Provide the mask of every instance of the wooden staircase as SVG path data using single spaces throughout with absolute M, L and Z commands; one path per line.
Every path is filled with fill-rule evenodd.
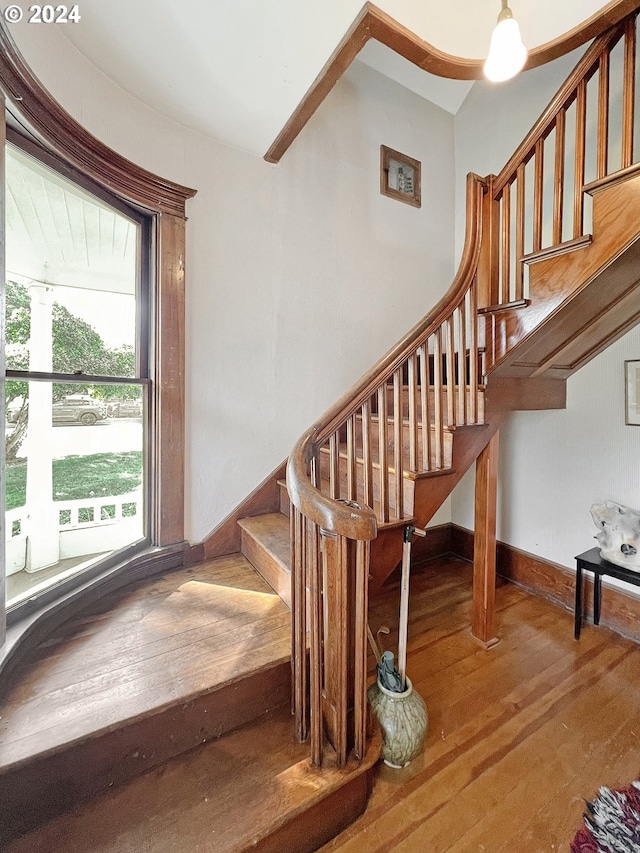
M 495 559 L 495 471 L 498 430 L 506 412 L 565 407 L 567 378 L 640 320 L 640 166 L 634 162 L 634 126 L 636 109 L 636 13 L 594 42 L 499 176 L 468 178 L 466 242 L 456 280 L 438 305 L 351 390 L 299 439 L 288 461 L 287 482 L 292 505 L 290 521 L 274 516 L 243 521 L 243 550 L 275 588 L 283 590 L 294 614 L 294 687 L 297 735 L 310 738 L 312 763 L 321 764 L 326 737 L 342 760 L 363 752 L 366 735 L 365 683 L 367 602 L 369 591 L 379 588 L 400 561 L 405 525 L 425 526 L 471 465 L 478 464 L 476 503 L 479 550 L 474 577 L 474 631 L 485 643 L 493 637 L 491 590 Z M 621 126 L 614 130 L 609 100 L 612 91 L 621 93 Z M 614 80 L 610 55 L 617 46 L 622 46 L 621 80 Z M 590 230 L 586 198 L 592 198 Z
M 311 773 L 306 747 L 295 739 L 291 723 L 290 612 L 243 556 L 236 554 L 170 573 L 111 595 L 73 618 L 30 655 L 4 686 L 0 701 L 0 849 L 5 853 L 68 853 L 98 849 L 118 851 L 152 849 L 216 850 L 225 853 L 245 851 L 314 850 L 352 822 L 366 806 L 380 745 L 373 740 L 367 760 L 338 768 L 328 749 L 322 774 Z
M 477 464 L 473 631 L 486 645 L 494 636 L 492 601 L 495 565 L 496 450 L 499 430 L 506 413 L 516 410 L 563 408 L 568 377 L 640 320 L 640 171 L 633 152 L 636 75 L 636 13 L 595 41 L 499 176 L 468 176 L 466 241 L 458 273 L 446 296 L 391 351 L 301 437 L 289 455 L 286 483 L 279 480 L 279 511 L 238 520 L 242 553 L 291 610 L 292 682 L 281 658 L 273 664 L 278 688 L 263 710 L 273 711 L 275 730 L 282 731 L 283 692 L 292 689 L 297 742 L 309 741 L 311 764 L 292 748 L 292 771 L 277 767 L 277 773 L 323 793 L 308 809 L 293 795 L 285 818 L 267 821 L 260 832 L 246 835 L 235 849 L 310 851 L 364 810 L 380 745 L 366 715 L 368 593 L 380 588 L 401 559 L 403 531 L 407 525 L 425 526 L 473 463 Z M 151 747 L 141 764 L 133 746 L 140 732 L 135 714 L 122 727 L 103 726 L 91 750 L 83 740 L 55 746 L 35 762 L 20 756 L 0 767 L 0 777 L 14 781 L 3 812 L 11 837 L 30 827 L 15 817 L 43 791 L 41 821 L 73 803 L 77 782 L 54 790 L 57 780 L 84 778 L 76 766 L 96 754 L 101 759 L 87 771 L 83 797 L 178 757 L 191 738 L 216 739 L 218 723 L 202 722 L 209 710 L 226 720 L 224 692 L 215 697 L 207 680 L 194 694 L 189 726 L 177 723 L 182 694 L 149 714 L 159 724 L 166 714 L 181 743 L 143 735 Z M 624 49 L 619 163 L 610 150 L 610 54 L 619 42 Z M 252 725 L 255 739 L 272 737 L 269 720 L 256 721 L 259 699 L 254 691 L 236 686 L 228 688 L 234 723 Z M 589 85 L 598 89 L 596 121 L 587 122 Z M 586 197 L 593 197 L 592 222 L 587 234 Z M 28 840 L 16 842 L 15 853 L 34 849 Z M 232 787 L 225 790 L 230 804 L 241 795 Z M 586 181 L 587 163 L 595 162 L 595 176 Z M 301 827 L 311 824 L 314 831 L 303 840 Z M 264 678 L 264 668 L 243 680 Z M 552 210 L 548 229 L 542 213 Z M 348 808 L 339 810 L 348 790 Z M 576 130 L 568 143 L 567 125 Z

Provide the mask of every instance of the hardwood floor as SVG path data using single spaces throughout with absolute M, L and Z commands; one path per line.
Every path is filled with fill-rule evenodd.
M 581 823 L 585 799 L 593 797 L 600 785 L 621 786 L 640 776 L 640 647 L 604 629 L 586 626 L 579 642 L 573 640 L 572 615 L 507 583 L 497 588 L 497 622 L 501 643 L 486 652 L 469 635 L 471 566 L 458 560 L 432 565 L 413 578 L 408 673 L 425 700 L 431 718 L 423 756 L 401 771 L 381 766 L 367 810 L 357 822 L 322 849 L 323 853 L 386 853 L 392 851 L 414 853 L 534 853 L 568 851 L 570 842 Z M 381 623 L 395 620 L 395 604 L 389 590 L 372 605 L 371 623 L 374 634 Z
M 325 853 L 477 853 L 568 853 L 570 841 L 579 827 L 585 799 L 593 797 L 600 785 L 620 786 L 640 776 L 640 647 L 604 629 L 585 625 L 579 642 L 574 641 L 572 614 L 505 582 L 496 593 L 496 619 L 500 644 L 486 652 L 470 635 L 472 565 L 457 559 L 441 559 L 413 573 L 407 672 L 426 701 L 430 719 L 424 754 L 400 772 L 380 765 L 365 815 L 321 849 Z M 277 711 L 203 747 L 178 756 L 23 836 L 6 847 L 8 853 L 135 853 L 179 850 L 183 853 L 223 853 L 253 848 L 252 830 L 264 815 L 295 804 L 304 787 L 319 787 L 308 769 L 306 748 L 295 744 L 287 711 Z M 179 596 L 168 611 L 157 606 L 164 593 L 157 587 L 131 605 L 127 621 L 106 611 L 85 624 L 88 637 L 102 620 L 111 625 L 112 642 L 122 641 L 132 654 L 137 623 L 156 611 L 151 623 L 156 631 L 185 632 L 188 598 Z M 382 645 L 396 649 L 398 582 L 394 576 L 371 603 L 370 621 L 374 634 L 383 623 L 393 629 Z M 195 610 L 194 651 L 213 601 L 207 595 Z M 60 679 L 65 669 L 55 642 L 41 660 L 53 659 Z M 14 687 L 29 703 L 34 682 Z M 79 624 L 73 644 L 82 660 L 83 633 Z M 292 841 L 277 848 L 284 853 L 295 853 L 300 848 Z M 85 661 L 87 670 L 99 667 L 97 652 Z M 246 576 L 248 592 L 263 581 Z M 204 584 L 197 565 L 191 578 Z M 246 648 L 260 645 L 255 635 Z M 307 828 L 310 834 L 316 824 L 309 818 Z

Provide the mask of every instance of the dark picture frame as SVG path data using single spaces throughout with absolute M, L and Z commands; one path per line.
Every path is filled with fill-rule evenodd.
M 421 208 L 421 163 L 417 160 L 381 144 L 380 151 L 380 190 L 381 194 L 395 199 L 418 208 Z

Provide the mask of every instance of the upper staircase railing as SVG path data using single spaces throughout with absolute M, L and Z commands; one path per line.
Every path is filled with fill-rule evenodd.
M 412 520 L 411 494 L 405 483 L 450 468 L 451 429 L 484 422 L 483 380 L 505 351 L 504 341 L 496 342 L 494 317 L 528 305 L 527 263 L 573 250 L 589 242 L 590 215 L 584 193 L 633 170 L 636 118 L 637 62 L 636 13 L 595 40 L 534 127 L 498 176 L 467 178 L 467 225 L 463 255 L 453 285 L 437 306 L 298 441 L 288 460 L 287 481 L 291 505 L 294 712 L 299 739 L 311 738 L 311 763 L 321 765 L 325 732 L 336 752 L 339 765 L 346 762 L 351 751 L 361 761 L 366 751 L 367 618 L 370 544 L 382 526 L 402 526 Z
M 616 174 L 623 178 L 634 162 L 634 140 L 637 134 L 636 106 L 638 85 L 637 16 L 636 12 L 594 41 L 525 139 L 498 175 L 489 177 L 491 203 L 488 217 L 494 238 L 487 259 L 487 292 L 482 312 L 490 315 L 501 310 L 526 306 L 528 301 L 528 264 L 577 249 L 591 241 L 589 193 Z M 488 368 L 504 354 L 510 343 L 496 340 L 488 323 L 486 340 Z

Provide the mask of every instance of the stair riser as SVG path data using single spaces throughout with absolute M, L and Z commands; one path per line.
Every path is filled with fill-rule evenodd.
M 414 501 L 414 480 L 404 476 L 403 483 L 404 516 L 413 514 Z M 320 470 L 323 493 L 329 494 L 330 460 L 328 452 L 322 452 Z M 357 459 L 355 468 L 357 489 L 355 499 L 362 503 L 366 503 L 364 495 L 364 463 Z M 444 459 L 443 470 L 451 468 L 453 452 L 454 434 L 447 432 L 444 437 L 443 452 Z M 341 456 L 339 464 L 340 497 L 348 498 L 347 479 L 347 459 Z M 381 492 L 380 475 L 380 469 L 377 464 L 372 468 L 373 492 L 374 503 L 379 505 Z M 389 471 L 387 481 L 389 505 L 391 509 L 395 509 L 395 499 L 396 475 L 394 471 Z M 403 458 L 405 471 L 408 469 L 408 452 Z M 389 464 L 393 466 L 393 446 L 389 454 Z M 373 458 L 377 460 L 377 445 L 372 453 Z M 437 470 L 434 457 L 432 461 L 432 469 Z
M 275 666 L 188 702 L 183 701 L 151 716 L 70 746 L 62 752 L 42 756 L 35 760 L 8 769 L 0 778 L 3 795 L 0 799 L 0 841 L 5 843 L 90 798 L 98 792 L 123 783 L 151 768 L 262 715 L 269 710 L 284 706 L 290 701 L 290 662 L 286 660 Z
M 430 458 L 430 464 L 427 468 L 423 463 L 422 426 L 418 423 L 417 432 L 417 449 L 416 471 L 434 470 L 440 467 L 449 468 L 451 463 L 452 434 L 451 430 L 444 430 L 441 435 L 442 453 L 442 460 L 438 459 L 437 452 L 436 429 L 432 426 L 430 430 L 431 439 Z M 410 470 L 410 428 L 408 422 L 404 422 L 402 428 L 402 468 L 406 471 Z M 372 419 L 370 435 L 371 435 L 371 452 L 373 461 L 378 463 L 379 457 L 380 439 L 377 417 Z M 393 422 L 389 421 L 387 425 L 387 460 L 389 467 L 394 467 L 394 449 L 395 443 Z M 359 422 L 356 429 L 355 443 L 356 447 L 356 455 L 361 458 L 363 445 L 361 423 Z M 346 452 L 346 438 L 342 449 Z
M 241 532 L 241 552 L 252 564 L 260 574 L 290 609 L 291 607 L 291 576 L 273 556 L 255 539 L 244 530 Z
M 414 481 L 403 477 L 403 517 L 409 517 L 413 514 L 414 492 Z M 395 512 L 396 506 L 395 491 L 396 475 L 390 472 L 388 483 L 388 502 L 391 521 L 397 517 Z M 365 506 L 367 503 L 364 497 L 363 476 L 363 464 L 357 464 L 357 493 L 355 501 Z M 378 512 L 380 504 L 380 484 L 377 469 L 374 474 L 373 487 L 373 509 Z M 348 495 L 346 472 L 343 471 L 340 478 L 340 494 L 343 499 L 347 499 Z M 330 493 L 328 474 L 327 469 L 327 476 L 322 478 L 322 491 L 325 495 Z
M 454 422 L 458 425 L 465 423 L 465 417 L 462 408 L 458 386 L 452 389 L 454 411 L 455 415 Z M 406 386 L 401 389 L 401 409 L 403 418 L 409 418 L 409 392 Z M 477 393 L 476 398 L 476 422 L 482 422 L 484 418 L 484 406 L 483 393 Z M 391 385 L 387 390 L 387 414 L 393 417 L 395 409 L 395 397 L 394 390 Z M 430 422 L 435 423 L 435 391 L 430 387 L 428 401 L 428 409 Z M 443 388 L 441 399 L 442 418 L 446 421 L 449 403 L 448 394 L 450 393 L 447 389 Z M 469 422 L 472 405 L 472 399 L 469 387 L 465 389 L 466 422 Z M 422 418 L 419 388 L 417 392 L 416 415 L 420 422 Z

